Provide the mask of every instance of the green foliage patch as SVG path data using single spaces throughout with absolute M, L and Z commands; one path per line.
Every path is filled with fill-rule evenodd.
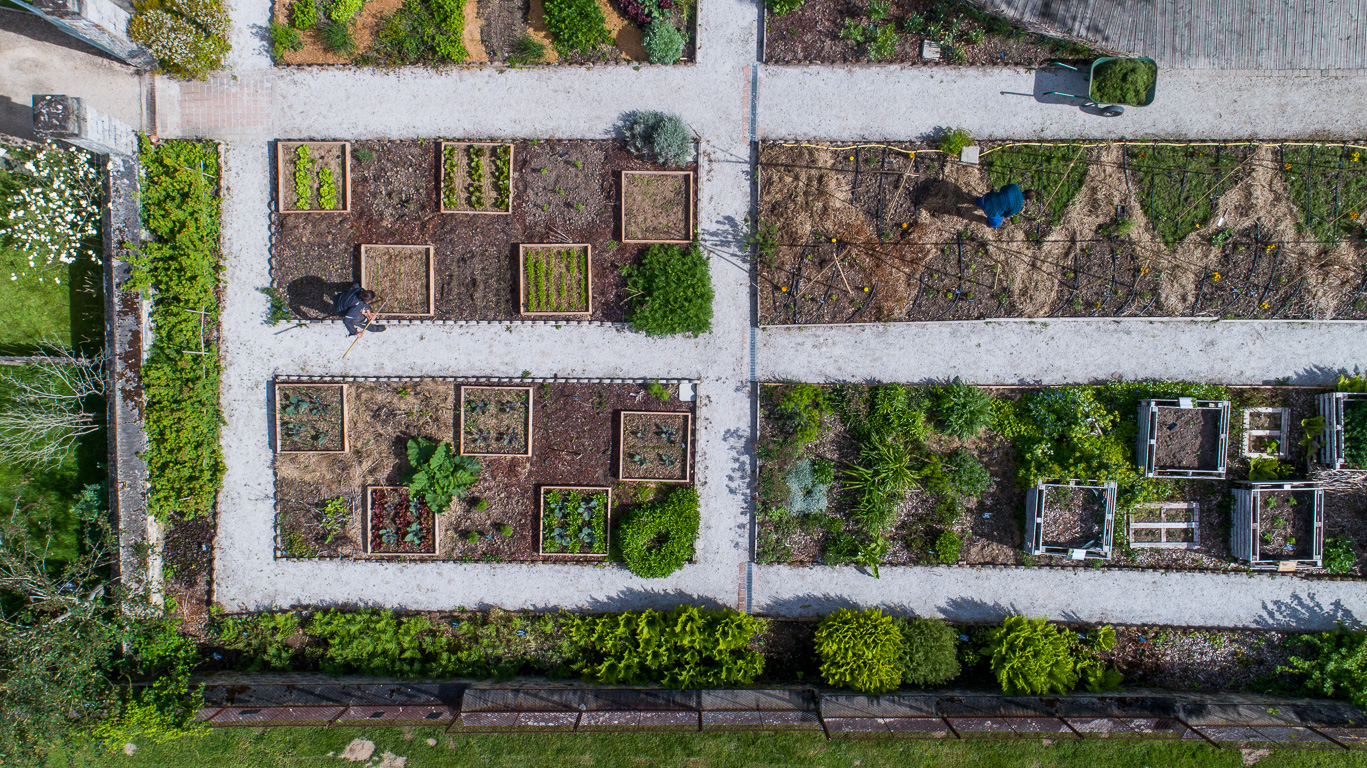
M 1367 158 L 1362 150 L 1340 144 L 1284 146 L 1281 153 L 1281 174 L 1287 186 L 1288 193 L 1302 215 L 1301 226 L 1327 245 L 1333 245 L 1343 239 L 1362 235 L 1364 207 L 1367 202 Z
M 963 439 L 975 438 L 982 429 L 988 426 L 991 420 L 991 397 L 979 388 L 955 379 L 951 384 L 934 388 L 931 399 L 931 412 L 938 427 L 944 433 Z
M 988 173 L 989 182 L 994 189 L 1013 183 L 1023 190 L 1034 189 L 1055 225 L 1060 221 L 1064 212 L 1084 185 L 1089 164 L 1088 149 L 1082 144 L 1049 144 L 1009 145 L 991 149 L 982 156 L 981 161 Z
M 1121 680 L 1119 671 L 1105 669 L 1095 652 L 1110 650 L 1115 645 L 1115 633 L 1108 625 L 1089 632 L 1085 641 L 1080 639 L 1068 628 L 1050 624 L 1044 618 L 1032 619 L 1022 616 L 1011 616 L 1006 619 L 1002 626 L 987 633 L 982 654 L 989 659 L 991 668 L 1004 692 L 1009 695 L 1041 695 L 1071 692 L 1081 682 L 1090 693 L 1118 688 Z
M 570 638 L 579 645 L 582 659 L 575 667 L 586 680 L 613 685 L 636 685 L 658 683 L 671 688 L 686 689 L 749 685 L 763 672 L 764 658 L 754 646 L 754 641 L 766 624 L 763 620 L 730 610 L 707 610 L 694 606 L 682 606 L 668 612 L 650 610 L 578 618 L 571 627 Z
M 696 337 L 711 330 L 714 295 L 709 268 L 709 258 L 695 242 L 688 246 L 657 244 L 648 247 L 637 263 L 622 267 L 628 298 L 627 319 L 633 328 L 650 336 L 662 336 L 687 333 Z
M 128 25 L 128 37 L 144 46 L 157 58 L 160 68 L 171 74 L 188 79 L 203 79 L 212 71 L 223 67 L 225 57 L 231 46 L 228 38 L 230 27 L 229 15 L 220 0 L 146 0 L 137 4 L 137 9 Z
M 631 572 L 644 578 L 662 578 L 681 568 L 694 554 L 694 546 L 700 527 L 699 499 L 696 489 L 689 487 L 679 487 L 663 497 L 639 505 L 620 526 L 617 536 L 623 559 Z
M 1349 700 L 1358 707 L 1367 706 L 1367 632 L 1340 628 L 1332 632 L 1304 636 L 1301 641 L 1312 653 L 1291 657 L 1287 666 L 1279 668 L 1278 672 L 1290 672 L 1304 675 L 1303 687 L 1309 694 Z
M 560 56 L 569 58 L 573 53 L 592 54 L 600 45 L 612 44 L 612 36 L 606 25 L 606 19 L 599 5 L 593 0 L 547 0 L 544 4 L 546 24 L 552 36 L 553 44 Z
M 1367 468 L 1367 399 L 1348 400 L 1344 408 L 1344 458 L 1349 467 L 1356 468 Z
M 622 132 L 628 151 L 639 157 L 652 158 L 661 163 L 672 166 L 683 166 L 693 158 L 693 139 L 682 119 L 677 114 L 652 111 L 637 111 L 630 114 L 623 125 Z
M 899 663 L 905 649 L 902 632 L 896 620 L 876 608 L 857 611 L 841 608 L 823 619 L 816 630 L 815 645 L 823 680 L 829 685 L 848 688 L 865 693 L 882 693 L 895 690 L 903 679 L 903 670 Z
M 1248 169 L 1240 165 L 1251 150 L 1245 147 L 1221 146 L 1173 146 L 1129 144 L 1127 164 L 1131 180 L 1144 212 L 1152 225 L 1167 246 L 1172 247 L 1209 221 L 1214 212 L 1213 201 L 1243 179 Z
M 684 34 L 667 21 L 656 21 L 647 26 L 643 36 L 643 44 L 650 62 L 656 64 L 673 64 L 679 61 L 684 51 L 687 40 Z
M 903 636 L 903 648 L 898 660 L 902 673 L 902 683 L 912 686 L 929 687 L 943 685 L 957 678 L 960 672 L 957 648 L 957 631 L 941 620 L 923 617 L 915 617 L 908 620 L 897 619 L 897 624 Z
M 477 458 L 458 454 L 451 443 L 445 442 L 439 444 L 425 438 L 409 439 L 407 446 L 407 455 L 411 469 L 404 479 L 410 498 L 421 497 L 428 508 L 440 514 L 448 510 L 454 498 L 462 498 L 479 478 L 481 466 Z

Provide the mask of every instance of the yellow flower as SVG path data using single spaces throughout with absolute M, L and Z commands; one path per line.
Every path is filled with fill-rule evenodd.
M 863 292 L 867 292 L 866 293 L 870 291 L 870 287 L 866 286 L 864 287 L 863 288 Z
M 1284 169 L 1287 170 L 1291 170 L 1293 164 L 1289 163 L 1284 163 Z
M 1260 308 L 1265 310 L 1269 308 L 1269 304 L 1267 301 L 1263 301 L 1260 306 Z
M 1214 271 L 1211 275 L 1212 282 L 1213 281 L 1219 281 L 1220 277 L 1221 277 L 1219 273 Z
M 1140 273 L 1141 275 L 1146 274 L 1149 272 L 1149 268 L 1145 267 L 1144 267 L 1140 269 Z
M 1352 154 L 1352 160 L 1353 162 L 1357 162 L 1359 161 L 1360 153 L 1356 151 Z
M 850 156 L 848 159 L 851 161 L 854 161 L 855 159 L 855 157 L 854 156 Z
M 780 289 L 781 292 L 786 292 L 788 291 L 788 287 L 784 286 L 781 286 Z
M 1275 249 L 1276 245 L 1274 244 L 1270 244 L 1266 246 L 1265 251 L 1266 253 L 1270 253 Z
M 829 239 L 832 243 L 836 243 L 837 242 L 837 238 L 833 237 Z
M 901 224 L 901 228 L 905 229 L 908 227 L 908 223 L 905 223 L 905 222 Z

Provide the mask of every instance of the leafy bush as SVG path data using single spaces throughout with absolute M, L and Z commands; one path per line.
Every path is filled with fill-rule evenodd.
M 315 0 L 294 0 L 289 7 L 289 13 L 290 23 L 295 29 L 302 30 L 312 29 L 317 24 L 318 18 L 318 12 Z
M 144 227 L 154 236 L 127 258 L 134 269 L 126 288 L 145 292 L 154 287 L 158 292 L 150 317 L 157 330 L 154 346 L 142 369 L 145 400 L 144 414 L 149 446 L 143 455 L 150 476 L 149 511 L 165 522 L 173 512 L 185 518 L 201 517 L 211 512 L 225 470 L 218 438 L 222 421 L 218 401 L 220 366 L 215 339 L 201 337 L 201 310 L 205 327 L 218 327 L 217 287 L 219 282 L 219 211 L 217 193 L 218 147 L 210 142 L 164 141 L 154 147 L 144 136 L 139 157 L 142 169 L 141 206 Z M 185 355 L 182 350 L 202 348 L 206 355 Z
M 755 638 L 766 626 L 763 620 L 729 610 L 707 610 L 694 606 L 683 606 L 668 612 L 650 610 L 576 618 L 570 630 L 570 639 L 580 647 L 582 659 L 575 667 L 586 680 L 613 685 L 637 685 L 659 682 L 667 687 L 683 689 L 750 685 L 763 670 L 764 658 L 752 645 Z
M 1069 629 L 1049 624 L 1045 619 L 1030 619 L 1021 615 L 1007 618 L 1001 627 L 987 633 L 984 655 L 989 656 L 992 670 L 1007 695 L 1040 695 L 1071 692 L 1081 681 L 1088 691 L 1096 693 L 1118 688 L 1121 680 L 1119 672 L 1113 669 L 1106 669 L 1095 652 L 1110 650 L 1116 643 L 1114 630 L 1106 626 L 1090 631 L 1084 643 Z
M 824 389 L 818 385 L 808 384 L 790 384 L 777 387 L 770 392 L 770 400 L 773 405 L 772 417 L 779 429 L 794 438 L 801 447 L 817 439 L 822 425 L 822 419 L 831 412 Z
M 284 643 L 301 629 L 296 614 L 288 613 L 266 613 L 237 618 L 225 618 L 217 627 L 217 639 L 225 648 L 243 653 L 243 668 L 247 671 L 259 671 L 263 669 L 288 670 L 292 668 L 294 659 L 294 649 Z
M 935 547 L 935 554 L 940 561 L 945 564 L 954 564 L 960 559 L 963 542 L 961 537 L 955 532 L 951 530 L 947 530 L 940 533 L 936 540 Z
M 834 464 L 824 459 L 804 460 L 794 462 L 785 479 L 789 489 L 788 509 L 796 514 L 811 514 L 824 512 L 828 505 L 827 495 L 829 487 L 833 481 Z
M 127 660 L 128 673 L 153 681 L 151 685 L 139 689 L 127 688 L 124 702 L 94 729 L 94 735 L 110 749 L 116 749 L 134 739 L 162 743 L 195 733 L 203 733 L 203 728 L 194 722 L 195 715 L 204 705 L 203 686 L 190 687 L 191 674 L 199 657 L 195 642 L 179 632 L 179 620 L 169 616 L 156 618 L 138 628 L 129 645 L 132 652 Z
M 882 693 L 895 690 L 902 681 L 903 669 L 898 663 L 904 652 L 903 635 L 895 619 L 874 608 L 859 611 L 840 609 L 824 618 L 816 629 L 815 646 L 822 676 L 827 684 L 867 693 Z
M 665 22 L 672 18 L 675 7 L 675 0 L 617 0 L 616 4 L 622 14 L 634 24 L 643 29 L 654 22 Z M 685 14 L 688 12 L 686 7 Z
M 1323 558 L 1324 566 L 1329 572 L 1338 574 L 1350 572 L 1356 565 L 1358 559 L 1355 548 L 1355 543 L 1350 537 L 1327 538 L 1324 543 Z
M 895 619 L 903 640 L 903 647 L 897 663 L 901 670 L 903 684 L 921 687 L 939 686 L 949 682 L 959 676 L 960 666 L 957 655 L 957 632 L 943 621 L 931 618 L 916 617 L 909 620 Z
M 646 384 L 646 391 L 652 397 L 661 402 L 667 402 L 671 399 L 671 395 L 668 389 L 656 381 L 652 380 Z
M 634 329 L 653 336 L 689 333 L 695 337 L 711 330 L 714 297 L 709 268 L 709 259 L 695 242 L 689 246 L 655 244 L 646 249 L 638 263 L 624 266 L 621 271 L 626 281 L 628 304 L 627 319 Z
M 1113 103 L 1136 105 L 1141 104 L 1146 100 L 1148 92 L 1155 82 L 1157 71 L 1155 64 L 1131 58 L 1114 58 L 1097 66 L 1092 76 L 1092 88 L 1098 101 Z
M 406 0 L 401 8 L 385 20 L 372 46 L 372 52 L 380 62 L 391 64 L 450 64 L 463 62 L 469 57 L 462 38 L 465 23 L 464 12 L 464 0 Z
M 680 117 L 676 114 L 651 111 L 639 111 L 629 114 L 622 129 L 628 151 L 639 157 L 652 158 L 666 165 L 683 166 L 693 158 L 693 141 L 690 133 Z
M 1277 670 L 1305 675 L 1304 687 L 1310 694 L 1350 700 L 1357 707 L 1367 706 L 1367 632 L 1347 630 L 1341 627 L 1335 631 L 1304 636 L 1299 641 L 1313 650 L 1314 656 L 1291 656 L 1287 665 Z
M 299 31 L 293 27 L 276 23 L 272 23 L 270 27 L 270 33 L 272 49 L 272 56 L 278 61 L 282 61 L 286 51 L 298 51 L 303 49 L 304 45 L 302 37 Z
M 689 487 L 680 487 L 664 497 L 639 505 L 620 526 L 617 538 L 625 564 L 632 573 L 643 578 L 662 578 L 677 570 L 692 557 L 700 523 L 699 501 L 696 489 Z
M 343 56 L 349 56 L 355 53 L 357 48 L 352 28 L 349 23 L 341 22 L 325 21 L 318 28 L 322 45 L 328 51 Z
M 481 467 L 479 460 L 474 457 L 457 454 L 451 443 L 438 444 L 425 438 L 409 439 L 407 446 L 407 453 L 410 469 L 403 482 L 408 488 L 410 498 L 422 497 L 427 506 L 436 513 L 443 513 L 449 509 L 454 498 L 464 497 L 468 490 L 479 478 Z
M 959 128 L 944 129 L 938 138 L 938 149 L 948 157 L 957 158 L 961 155 L 962 150 L 972 144 L 973 138 L 967 130 Z
M 928 466 L 926 474 L 927 487 L 934 492 L 953 497 L 978 497 L 990 488 L 992 480 L 989 470 L 975 455 L 961 448 L 944 457 L 939 464 L 932 464 Z
M 327 10 L 327 15 L 330 20 L 336 23 L 348 22 L 360 13 L 365 3 L 365 0 L 333 0 Z
M 329 674 L 395 675 L 407 677 L 434 672 L 433 666 L 442 663 L 444 656 L 449 656 L 450 643 L 427 618 L 419 616 L 400 620 L 395 618 L 391 610 L 346 612 L 329 610 L 315 615 L 307 629 L 325 644 L 321 668 Z
M 1286 478 L 1294 472 L 1294 467 L 1281 461 L 1274 457 L 1251 457 L 1249 464 L 1249 480 L 1256 482 L 1272 481 Z
M 592 54 L 598 45 L 611 44 L 612 36 L 606 25 L 606 20 L 599 5 L 593 0 L 547 0 L 544 4 L 546 24 L 552 36 L 554 46 L 561 57 L 568 57 L 573 53 Z
M 950 384 L 935 388 L 931 398 L 931 413 L 942 432 L 963 439 L 976 437 L 982 429 L 990 425 L 992 398 L 981 389 L 957 380 Z
M 898 40 L 898 33 L 894 24 L 887 24 L 877 25 L 873 38 L 869 43 L 868 50 L 871 60 L 876 62 L 885 61 L 896 55 Z
M 658 64 L 674 64 L 681 58 L 686 44 L 686 37 L 668 21 L 658 21 L 650 24 L 646 27 L 643 39 L 644 48 L 651 63 Z
M 228 38 L 230 23 L 228 15 L 220 0 L 151 0 L 140 5 L 127 26 L 129 37 L 148 48 L 165 71 L 189 79 L 203 79 L 210 71 L 222 68 L 226 54 L 231 48 Z
M 769 11 L 779 16 L 783 16 L 796 10 L 804 4 L 805 0 L 765 0 L 765 4 Z
M 1345 404 L 1344 413 L 1344 460 L 1350 467 L 1359 468 L 1367 468 L 1367 400 L 1351 400 Z

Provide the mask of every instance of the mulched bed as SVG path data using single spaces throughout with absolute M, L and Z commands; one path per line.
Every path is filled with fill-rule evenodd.
M 691 193 L 692 177 L 684 174 L 649 174 L 629 173 L 623 175 L 622 229 L 624 241 L 659 242 L 691 240 Z
M 971 441 L 938 434 L 926 441 L 929 454 L 944 455 L 963 447 L 985 464 L 992 478 L 992 486 L 977 499 L 967 499 L 953 528 L 963 539 L 960 564 L 1033 565 L 1059 567 L 1127 567 L 1222 571 L 1233 569 L 1229 546 L 1229 492 L 1235 482 L 1248 478 L 1248 460 L 1242 456 L 1242 408 L 1258 406 L 1289 407 L 1290 413 L 1289 465 L 1304 468 L 1304 449 L 1299 445 L 1301 420 L 1317 415 L 1315 397 L 1322 390 L 1288 387 L 1232 387 L 1227 480 L 1160 479 L 1153 481 L 1168 489 L 1167 500 L 1197 502 L 1200 510 L 1200 547 L 1196 549 L 1129 548 L 1128 540 L 1129 511 L 1117 508 L 1111 560 L 1083 563 L 1050 556 L 1030 558 L 1023 552 L 1025 488 L 1017 484 L 1017 452 L 1011 441 L 987 429 Z M 849 512 L 850 495 L 842 492 L 838 472 L 826 514 L 798 515 L 796 520 L 773 520 L 761 511 L 757 534 L 759 561 L 821 565 L 826 549 L 837 535 L 857 531 Z M 855 445 L 837 416 L 826 417 L 820 437 L 798 457 L 772 457 L 766 452 L 778 435 L 766 395 L 761 401 L 758 438 L 762 488 L 771 475 L 788 498 L 783 480 L 794 459 L 827 458 L 840 467 L 855 459 Z M 939 528 L 932 517 L 940 498 L 927 490 L 909 492 L 899 505 L 884 562 L 890 565 L 934 565 L 938 562 L 928 551 Z M 1346 536 L 1363 545 L 1367 543 L 1367 493 L 1357 489 L 1325 492 L 1325 537 Z M 983 388 L 995 397 L 1019 398 L 1033 388 Z M 1046 539 L 1068 533 L 1046 529 Z M 1310 536 L 1296 531 L 1297 545 Z M 1361 576 L 1364 567 L 1359 563 L 1351 573 Z
M 1155 443 L 1155 464 L 1156 468 L 1214 470 L 1218 468 L 1218 456 L 1221 415 L 1219 411 L 1211 409 L 1188 409 L 1159 407 L 1156 414 L 1158 431 Z
M 519 318 L 518 243 L 581 243 L 593 245 L 594 305 L 591 320 L 623 321 L 624 284 L 619 268 L 634 261 L 645 246 L 618 245 L 618 177 L 622 170 L 661 170 L 665 167 L 630 155 L 619 140 L 514 141 L 512 214 L 439 213 L 438 141 L 427 140 L 404 141 L 360 141 L 352 143 L 352 207 L 349 214 L 272 215 L 272 280 L 298 317 L 316 320 L 330 315 L 332 297 L 358 279 L 356 262 L 360 243 L 434 245 L 435 319 L 512 321 Z M 684 169 L 697 170 L 694 162 Z
M 623 414 L 621 451 L 622 455 L 621 475 L 624 479 L 641 480 L 682 481 L 689 478 L 689 457 L 691 453 L 690 418 L 686 415 L 662 415 Z
M 1078 147 L 1086 171 L 1075 194 L 1056 218 L 1048 206 L 1072 164 L 1040 172 L 1027 152 L 997 171 L 1041 192 L 1016 218 L 992 230 L 973 201 L 993 188 L 992 169 L 1001 152 L 1034 150 L 1009 142 L 981 141 L 983 164 L 973 165 L 947 159 L 930 144 L 902 142 L 884 144 L 764 142 L 761 147 L 759 219 L 773 243 L 758 258 L 758 303 L 761 324 L 787 324 L 986 319 L 1000 317 L 1129 317 L 1186 316 L 1298 319 L 1367 317 L 1367 248 L 1355 237 L 1326 246 L 1304 234 L 1303 215 L 1288 191 L 1278 147 L 1227 144 L 1193 148 L 1186 161 L 1158 160 L 1150 144 L 1113 142 Z M 1192 203 L 1215 201 L 1196 229 L 1169 246 L 1145 210 L 1164 211 L 1162 220 L 1196 217 Z M 1218 174 L 1221 183 L 1193 202 L 1181 179 Z M 1140 163 L 1172 170 L 1154 175 L 1171 188 L 1145 182 Z M 1116 234 L 1117 209 L 1132 223 L 1123 234 Z M 1064 143 L 1047 143 L 1037 150 L 1066 148 Z
M 616 476 L 617 412 L 624 410 L 693 412 L 693 404 L 677 401 L 677 385 L 666 386 L 672 398 L 664 403 L 647 394 L 643 384 L 533 383 L 532 457 L 480 457 L 483 473 L 466 498 L 457 501 L 451 511 L 438 516 L 440 559 L 478 561 L 536 561 L 547 559 L 538 554 L 539 486 L 601 486 L 613 489 L 612 521 L 668 486 L 645 482 L 622 483 Z M 407 470 L 407 440 L 420 437 L 436 441 L 455 442 L 458 386 L 502 386 L 491 382 L 425 380 L 418 382 L 352 382 L 352 448 L 348 454 L 315 455 L 283 454 L 276 458 L 277 539 L 293 539 L 322 556 L 362 558 L 362 489 L 368 485 L 400 485 Z M 342 530 L 329 543 L 321 522 L 321 509 L 329 499 L 343 497 L 353 513 Z M 594 558 L 556 555 L 554 562 L 591 562 Z M 510 537 L 501 532 L 504 524 L 512 528 Z
M 1074 548 L 1101 548 L 1105 518 L 1105 490 L 1079 487 L 1050 487 L 1045 490 L 1043 533 L 1044 546 Z
M 277 187 L 277 194 L 281 196 L 280 210 L 301 212 L 318 211 L 341 211 L 347 204 L 346 178 L 346 168 L 342 144 L 326 142 L 280 142 L 278 160 L 283 162 L 283 176 L 281 185 Z M 309 167 L 309 192 L 306 199 L 297 195 L 294 176 L 297 153 L 299 147 L 306 148 Z M 324 205 L 320 194 L 322 170 L 331 171 L 335 193 L 330 207 Z
M 461 433 L 463 440 L 462 452 L 468 455 L 504 455 L 519 456 L 528 454 L 528 429 L 531 394 L 528 388 L 502 388 L 462 387 Z
M 1312 558 L 1314 492 L 1265 491 L 1259 494 L 1261 506 L 1259 525 L 1259 560 L 1299 560 Z
M 380 299 L 387 300 L 383 306 L 375 305 L 382 316 L 410 316 L 432 314 L 431 297 L 432 283 L 430 250 L 423 246 L 362 245 L 362 286 L 375 292 Z
M 339 451 L 345 449 L 344 426 L 343 388 L 339 386 L 282 386 L 277 389 L 279 408 L 276 417 L 280 425 L 279 435 L 280 443 L 279 450 L 288 452 L 301 451 Z

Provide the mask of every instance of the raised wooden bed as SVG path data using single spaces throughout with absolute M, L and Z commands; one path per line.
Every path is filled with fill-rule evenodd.
M 276 438 L 276 451 L 280 453 L 340 454 L 349 452 L 349 437 L 347 429 L 347 386 L 342 383 L 289 383 L 274 386 Z M 327 417 L 335 414 L 336 422 L 331 422 Z M 298 412 L 286 414 L 286 409 Z M 333 423 L 337 431 L 333 435 Z M 335 403 L 331 394 L 335 392 Z
M 520 314 L 528 316 L 590 316 L 592 311 L 592 246 L 588 244 L 519 244 L 519 298 Z
M 363 552 L 368 555 L 381 555 L 431 557 L 438 554 L 440 527 L 437 523 L 437 514 L 423 502 L 419 502 L 416 518 L 410 507 L 407 488 L 400 486 L 366 486 L 365 516 L 363 522 Z M 388 542 L 385 530 L 393 534 L 393 540 Z M 409 535 L 418 537 L 416 544 L 408 539 Z M 411 527 L 416 522 L 419 528 Z
M 622 243 L 666 243 L 687 244 L 693 241 L 695 188 L 693 171 L 623 171 L 621 178 L 620 203 L 621 217 L 620 221 L 621 239 Z
M 1142 400 L 1138 406 L 1138 426 L 1136 452 L 1139 469 L 1150 478 L 1224 479 L 1227 464 L 1230 402 L 1198 400 L 1192 398 L 1160 399 Z
M 1324 427 L 1321 435 L 1320 460 L 1331 469 L 1342 469 L 1360 471 L 1367 470 L 1367 466 L 1359 466 L 1349 461 L 1349 442 L 1352 437 L 1348 433 L 1348 423 L 1355 415 L 1354 411 L 1365 407 L 1360 405 L 1367 400 L 1367 394 L 1344 392 L 1331 392 L 1318 395 L 1317 402 L 1320 416 L 1324 419 Z M 1361 418 L 1367 418 L 1366 409 Z
M 624 411 L 620 413 L 618 475 L 622 481 L 633 482 L 688 483 L 691 476 L 691 413 L 659 411 L 648 412 Z
M 506 143 L 458 142 L 441 142 L 437 166 L 437 194 L 441 213 L 510 214 L 514 191 L 513 174 L 514 146 Z M 472 181 L 471 170 L 478 167 L 479 182 Z M 499 162 L 498 158 L 505 157 L 506 149 L 506 163 Z
M 533 387 L 461 386 L 460 391 L 458 428 L 459 432 L 459 452 L 463 455 L 492 457 L 503 456 L 530 457 L 532 452 Z M 505 410 L 504 405 L 512 402 L 514 407 Z
M 1253 569 L 1291 571 L 1301 568 L 1317 568 L 1322 567 L 1324 528 L 1324 492 L 1322 486 L 1313 482 L 1274 481 L 1270 482 L 1242 482 L 1233 490 L 1234 508 L 1231 517 L 1231 553 Z
M 425 245 L 398 245 L 362 244 L 360 248 L 360 283 L 362 287 L 374 291 L 377 297 L 376 301 L 387 300 L 379 317 L 426 317 L 434 314 L 435 296 L 435 280 L 433 272 L 433 247 Z
M 1133 548 L 1184 549 L 1200 549 L 1199 505 L 1195 502 L 1172 502 L 1164 501 L 1136 505 L 1129 515 L 1129 546 Z
M 540 491 L 538 535 L 538 551 L 543 556 L 585 557 L 606 558 L 609 552 L 612 497 L 611 487 L 571 486 L 543 486 Z M 548 513 L 548 496 L 561 493 L 562 503 L 573 505 L 577 495 L 579 501 L 589 501 L 591 505 L 595 498 L 602 499 L 602 509 L 591 510 L 592 514 L 590 521 L 583 521 L 577 509 L 567 509 L 558 526 L 553 511 Z M 555 530 L 563 530 L 570 543 L 562 545 L 564 549 L 560 551 L 547 551 L 548 537 L 554 543 Z M 593 536 L 592 543 L 588 544 L 590 551 L 569 551 L 578 541 L 581 548 L 586 544 L 579 534 L 586 525 Z M 597 518 L 601 514 L 601 526 Z
M 1026 494 L 1026 552 L 1032 555 L 1054 555 L 1076 560 L 1111 558 L 1117 485 L 1110 481 L 1067 480 L 1056 483 L 1040 482 Z M 1077 496 L 1083 496 L 1081 503 L 1070 503 Z
M 1290 408 L 1280 407 L 1251 407 L 1245 409 L 1243 415 L 1242 453 L 1247 457 L 1255 457 L 1285 459 L 1290 457 L 1289 447 L 1291 414 Z
M 343 141 L 281 141 L 276 141 L 277 159 L 277 196 L 278 210 L 282 213 L 346 213 L 350 211 L 350 143 Z M 304 146 L 307 153 L 307 204 L 301 207 L 296 188 L 297 149 Z M 332 177 L 331 185 L 334 190 L 333 207 L 325 207 L 324 193 L 329 172 Z

